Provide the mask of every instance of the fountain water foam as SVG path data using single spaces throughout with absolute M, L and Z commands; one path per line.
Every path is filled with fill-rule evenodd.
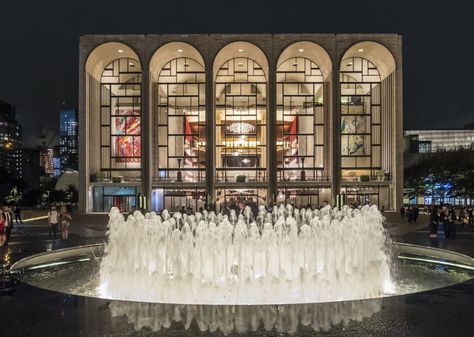
M 100 269 L 100 282 L 99 291 L 104 297 L 146 302 L 195 304 L 279 304 L 326 302 L 370 298 L 382 296 L 391 290 L 389 239 L 383 227 L 383 217 L 375 206 L 367 206 L 354 210 L 346 206 L 341 209 L 327 207 L 320 210 L 293 210 L 291 205 L 275 207 L 271 213 L 262 207 L 254 218 L 249 208 L 245 209 L 244 214 L 237 217 L 232 211 L 230 217 L 212 212 L 187 216 L 180 213 L 171 214 L 165 209 L 160 216 L 152 212 L 145 215 L 137 212 L 125 221 L 118 209 L 113 208 L 110 213 L 108 240 Z

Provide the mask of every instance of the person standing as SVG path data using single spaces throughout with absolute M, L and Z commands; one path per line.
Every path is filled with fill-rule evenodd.
M 0 208 L 0 246 L 4 246 L 6 240 L 5 229 L 5 218 L 4 214 L 3 209 Z
M 5 229 L 5 236 L 6 236 L 5 240 L 5 244 L 8 244 L 11 234 L 11 231 L 13 227 L 13 219 L 12 215 L 11 210 L 12 209 L 7 206 L 3 206 L 4 223 Z
M 405 207 L 402 205 L 400 209 L 400 219 L 403 221 L 405 221 Z
M 451 206 L 448 213 L 448 238 L 455 239 L 456 239 L 456 223 L 455 225 L 456 217 L 455 208 L 452 206 Z
M 14 212 L 16 224 L 20 223 L 21 225 L 22 223 L 21 213 L 21 209 L 17 204 L 14 210 Z
M 415 223 L 417 222 L 417 219 L 419 215 L 419 209 L 417 205 L 414 205 L 412 211 L 413 215 L 412 216 Z
M 65 206 L 62 206 L 59 215 L 59 219 L 61 226 L 62 234 L 62 238 L 64 239 L 68 239 L 68 237 L 70 222 L 72 221 L 72 217 Z
M 55 240 L 56 238 L 57 240 L 58 221 L 59 215 L 55 206 L 51 206 L 50 210 L 48 213 L 48 222 L 50 226 L 49 236 L 50 238 L 52 234 Z

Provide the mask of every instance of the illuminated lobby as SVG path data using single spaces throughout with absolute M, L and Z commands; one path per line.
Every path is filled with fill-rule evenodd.
M 107 212 L 114 206 L 127 213 L 133 206 L 158 211 L 162 209 L 177 210 L 184 206 L 195 210 L 213 205 L 217 210 L 230 203 L 253 203 L 258 206 L 285 204 L 320 206 L 325 201 L 334 205 L 338 200 L 348 204 L 375 204 L 387 210 L 399 209 L 402 201 L 403 185 L 403 126 L 401 38 L 398 34 L 246 34 L 223 35 L 190 34 L 186 35 L 83 35 L 80 42 L 79 78 L 80 210 L 84 212 Z

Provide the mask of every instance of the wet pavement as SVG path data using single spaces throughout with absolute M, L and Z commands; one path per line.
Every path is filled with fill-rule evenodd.
M 87 336 L 179 336 L 235 335 L 256 336 L 435 336 L 474 336 L 474 280 L 450 287 L 427 292 L 382 299 L 300 306 L 242 306 L 226 307 L 154 305 L 96 299 L 68 295 L 40 289 L 16 281 L 8 272 L 10 264 L 24 257 L 49 250 L 103 241 L 103 226 L 99 229 L 92 225 L 87 228 L 73 228 L 73 233 L 67 241 L 48 239 L 48 229 L 46 225 L 36 224 L 23 226 L 15 230 L 8 247 L 1 247 L 3 269 L 0 276 L 0 336 L 18 337 Z M 392 229 L 393 240 L 443 248 L 474 256 L 474 230 L 459 228 L 457 240 L 429 240 L 426 226 L 402 224 Z

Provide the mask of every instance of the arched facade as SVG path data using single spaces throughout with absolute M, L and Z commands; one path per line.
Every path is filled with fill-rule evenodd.
M 123 209 L 129 209 L 137 204 L 136 196 L 140 193 L 142 143 L 141 123 L 142 113 L 142 67 L 138 56 L 133 49 L 123 43 L 111 42 L 100 45 L 91 52 L 87 60 L 85 71 L 87 75 L 86 107 L 88 128 L 87 133 L 87 159 L 89 164 L 87 168 L 90 178 L 91 210 L 96 211 L 102 211 L 114 206 Z
M 196 210 L 207 205 L 219 209 L 230 204 L 269 205 L 285 202 L 297 205 L 321 205 L 323 201 L 371 202 L 389 209 L 397 208 L 401 199 L 401 153 L 396 145 L 401 139 L 402 116 L 401 95 L 401 44 L 399 35 L 345 35 L 323 34 L 287 35 L 192 35 L 85 36 L 81 38 L 80 81 L 80 187 L 81 210 L 87 212 L 106 211 L 114 205 L 127 212 L 133 206 L 156 210 L 190 208 Z
M 196 209 L 204 205 L 204 190 L 201 185 L 205 182 L 206 152 L 206 108 L 206 77 L 204 61 L 199 52 L 189 44 L 178 42 L 171 42 L 159 48 L 154 54 L 150 62 L 150 70 L 152 106 L 152 161 L 153 173 L 152 209 L 158 210 L 163 208 L 176 209 L 182 206 L 189 207 Z M 179 189 L 169 185 L 174 182 L 194 184 L 193 188 Z
M 328 80 L 332 71 L 332 62 L 326 51 L 320 46 L 311 42 L 304 41 L 295 43 L 285 48 L 278 59 L 276 73 L 276 143 L 277 181 L 281 183 L 287 183 L 288 187 L 279 190 L 277 202 L 291 203 L 303 206 L 320 203 L 321 187 L 318 183 L 330 181 L 327 169 L 327 158 L 329 148 L 327 138 L 329 122 L 328 109 L 326 105 L 325 93 Z M 301 183 L 308 184 L 313 188 L 292 187 L 291 183 Z M 323 200 L 329 197 L 322 195 Z
M 390 208 L 390 183 L 392 179 L 391 175 L 394 171 L 394 146 L 393 139 L 389 136 L 395 132 L 394 126 L 395 86 L 394 74 L 396 67 L 394 58 L 384 45 L 370 41 L 364 41 L 350 47 L 343 56 L 340 65 L 340 80 L 341 146 L 341 191 L 345 196 L 348 203 L 364 204 L 368 202 L 377 204 L 386 208 Z M 354 186 L 361 182 L 372 184 L 362 187 Z

